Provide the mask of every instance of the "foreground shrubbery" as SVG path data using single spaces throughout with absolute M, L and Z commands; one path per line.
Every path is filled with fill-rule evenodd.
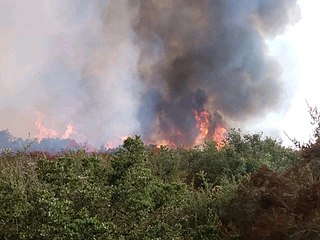
M 90 154 L 81 151 L 52 156 L 41 153 L 4 153 L 0 158 L 0 239 L 258 239 L 319 239 L 320 229 L 320 204 L 319 160 L 309 154 L 319 151 L 318 145 L 311 145 L 301 153 L 283 147 L 276 141 L 258 134 L 241 136 L 240 132 L 232 131 L 226 141 L 226 145 L 219 151 L 213 142 L 206 143 L 202 146 L 190 149 L 183 148 L 171 149 L 164 147 L 145 146 L 139 137 L 126 139 L 123 146 L 113 153 Z M 301 160 L 298 155 L 304 156 Z

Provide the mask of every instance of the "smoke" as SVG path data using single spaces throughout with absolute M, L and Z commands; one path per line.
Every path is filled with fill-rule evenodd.
M 73 0 L 69 1 L 33 0 L 23 1 L 13 0 L 0 2 L 0 85 L 0 129 L 8 129 L 16 136 L 26 137 L 30 131 L 32 137 L 38 135 L 38 130 L 35 124 L 38 112 L 42 114 L 42 122 L 45 127 L 56 130 L 57 135 L 62 135 L 69 124 L 74 124 L 77 134 L 70 136 L 80 142 L 87 141 L 97 146 L 101 145 L 120 136 L 139 133 L 139 123 L 136 115 L 139 104 L 138 96 L 140 89 L 140 81 L 138 80 L 137 67 L 139 56 L 139 48 L 134 44 L 131 13 L 126 1 L 83 1 Z
M 141 53 L 139 65 L 139 70 L 144 86 L 143 98 L 146 103 L 141 106 L 141 121 L 146 128 L 142 128 L 151 139 L 165 138 L 180 143 L 188 145 L 193 143 L 197 133 L 194 128 L 195 122 L 193 111 L 209 111 L 212 116 L 212 125 L 230 122 L 242 122 L 260 116 L 277 107 L 284 94 L 284 84 L 280 81 L 281 73 L 281 68 L 277 62 L 269 56 L 266 40 L 274 37 L 283 32 L 289 24 L 294 24 L 299 18 L 299 11 L 296 0 L 252 0 L 248 1 L 230 0 L 206 0 L 188 1 L 184 0 L 166 1 L 154 1 L 140 0 L 137 4 L 139 8 L 139 15 L 135 28 L 140 38 L 140 45 Z M 149 116 L 146 120 L 145 115 Z
M 38 131 L 35 125 L 37 113 L 41 112 L 43 126 L 56 131 L 59 136 L 63 135 L 68 125 L 72 124 L 76 127 L 70 136 L 79 142 L 86 141 L 98 146 L 130 134 L 141 134 L 149 142 L 156 141 L 161 139 L 189 145 L 193 143 L 197 136 L 196 122 L 194 112 L 208 111 L 210 115 L 211 131 L 219 124 L 225 125 L 231 122 L 242 122 L 260 116 L 277 107 L 284 96 L 284 83 L 280 81 L 281 68 L 277 62 L 269 56 L 266 41 L 285 31 L 288 26 L 297 22 L 300 13 L 295 0 L 251 0 L 247 1 L 231 0 L 94 0 L 90 1 L 78 0 L 63 1 L 37 0 L 20 1 L 16 0 L 0 1 L 0 129 L 9 129 L 16 136 L 27 137 L 29 131 L 32 136 L 37 136 Z
M 90 147 L 92 146 L 79 145 L 75 140 L 67 139 L 47 138 L 43 139 L 39 142 L 31 139 L 27 139 L 17 138 L 11 135 L 8 130 L 0 131 L 0 154 L 10 151 L 16 152 L 19 151 L 24 151 L 29 152 L 38 151 L 50 153 L 55 153 L 65 151 L 85 149 L 88 151 L 92 151 L 95 150 Z

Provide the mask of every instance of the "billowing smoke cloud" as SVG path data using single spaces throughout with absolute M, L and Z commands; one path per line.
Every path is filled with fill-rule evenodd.
M 212 124 L 218 123 L 223 120 L 241 122 L 262 115 L 277 106 L 284 90 L 280 79 L 281 73 L 281 67 L 269 56 L 265 40 L 271 38 L 284 31 L 287 26 L 296 22 L 299 17 L 299 11 L 296 0 L 252 0 L 248 1 L 230 0 L 196 0 L 154 1 L 140 0 L 138 4 L 140 11 L 139 17 L 135 28 L 140 37 L 141 56 L 139 67 L 141 77 L 144 83 L 144 101 L 148 103 L 141 106 L 141 119 L 145 126 L 146 134 L 153 133 L 152 138 L 163 138 L 189 145 L 193 143 L 197 133 L 194 129 L 195 123 L 193 110 L 202 111 L 206 109 L 213 115 Z M 149 116 L 146 120 L 145 115 Z
M 281 67 L 268 54 L 268 49 L 265 41 L 274 37 L 283 32 L 290 24 L 294 24 L 299 18 L 299 11 L 296 0 L 119 0 L 66 1 L 38 0 L 20 1 L 16 0 L 0 1 L 0 129 L 9 129 L 14 135 L 26 137 L 30 131 L 32 136 L 37 136 L 37 130 L 34 124 L 38 111 L 42 114 L 43 124 L 49 128 L 54 129 L 62 136 L 68 124 L 72 123 L 76 129 L 76 134 L 72 137 L 79 141 L 87 140 L 97 146 L 126 135 L 141 134 L 149 141 L 166 140 L 188 145 L 193 143 L 198 133 L 196 126 L 195 112 L 208 111 L 210 115 L 211 132 L 217 124 L 226 124 L 232 122 L 242 122 L 264 114 L 278 106 L 283 94 L 283 83 L 278 79 L 281 75 Z

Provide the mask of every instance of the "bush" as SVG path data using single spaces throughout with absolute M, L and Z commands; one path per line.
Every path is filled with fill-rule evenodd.
M 282 147 L 280 143 L 270 138 L 262 138 L 261 134 L 246 135 L 232 130 L 223 147 L 218 149 L 213 141 L 194 148 L 182 148 L 170 149 L 166 147 L 145 146 L 140 137 L 128 138 L 121 147 L 112 152 L 91 154 L 81 151 L 53 155 L 23 152 L 15 153 L 5 152 L 0 157 L 0 239 L 255 239 L 256 235 L 263 239 L 281 239 L 289 236 L 293 239 L 302 239 L 304 235 L 314 240 L 319 231 L 318 180 L 320 175 L 319 161 L 313 160 L 301 162 L 296 151 Z M 271 229 L 268 224 L 278 226 Z

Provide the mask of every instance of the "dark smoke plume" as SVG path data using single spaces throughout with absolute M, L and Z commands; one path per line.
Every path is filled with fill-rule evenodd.
M 157 143 L 161 140 L 191 146 L 199 133 L 195 114 L 201 117 L 201 111 L 207 111 L 210 115 L 210 124 L 208 136 L 212 136 L 216 127 L 243 123 L 258 116 L 262 117 L 270 111 L 278 108 L 284 97 L 284 83 L 280 81 L 281 71 L 279 64 L 269 55 L 266 40 L 270 40 L 285 31 L 288 26 L 297 22 L 299 15 L 297 0 L 92 0 L 88 1 L 70 0 L 43 1 L 35 0 L 12 0 L 0 2 L 0 129 L 10 129 L 11 134 L 27 139 L 29 131 L 32 138 L 40 133 L 35 124 L 37 113 L 41 113 L 43 127 L 54 130 L 61 137 L 69 124 L 75 125 L 75 131 L 70 137 L 78 142 L 88 142 L 98 147 L 117 140 L 116 145 L 121 143 L 122 137 L 137 134 L 142 135 L 147 143 Z M 27 140 L 15 139 L 1 145 L 24 145 Z M 54 144 L 64 147 L 68 142 L 60 139 Z
M 139 67 L 141 78 L 144 84 L 144 91 L 140 110 L 141 114 L 142 129 L 147 137 L 151 139 L 167 139 L 177 143 L 189 145 L 193 143 L 196 135 L 193 111 L 199 111 L 208 110 L 212 116 L 212 124 L 222 123 L 222 119 L 241 122 L 256 116 L 261 116 L 276 106 L 281 96 L 284 87 L 279 79 L 281 75 L 281 69 L 277 62 L 268 55 L 268 49 L 265 41 L 283 32 L 289 24 L 294 24 L 299 18 L 299 10 L 297 6 L 297 0 L 163 0 L 141 0 L 136 3 L 140 11 L 134 27 L 138 35 L 141 51 Z

